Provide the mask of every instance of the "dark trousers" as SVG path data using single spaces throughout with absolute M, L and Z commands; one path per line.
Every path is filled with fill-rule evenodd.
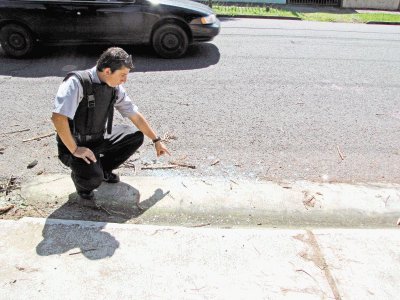
M 59 139 L 58 145 L 59 158 L 63 164 L 71 168 L 71 177 L 75 185 L 77 192 L 89 192 L 100 186 L 104 178 L 104 171 L 111 171 L 117 168 L 131 156 L 142 144 L 144 139 L 144 134 L 140 131 L 134 131 L 132 126 L 114 126 L 110 135 L 106 134 L 103 139 L 80 145 L 78 146 L 86 147 L 92 150 L 96 156 L 97 162 L 86 163 L 83 159 L 73 156 Z

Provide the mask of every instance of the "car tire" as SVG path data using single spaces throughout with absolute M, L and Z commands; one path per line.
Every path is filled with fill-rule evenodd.
M 189 40 L 186 32 L 179 26 L 175 24 L 166 24 L 156 29 L 154 33 L 152 40 L 152 44 L 154 49 L 158 55 L 164 58 L 178 58 L 183 56 L 186 52 L 189 44 Z
M 0 41 L 2 48 L 6 54 L 12 57 L 22 57 L 28 55 L 32 51 L 34 44 L 33 38 L 31 34 L 27 29 L 22 26 L 15 24 L 8 24 L 1 28 L 0 33 Z

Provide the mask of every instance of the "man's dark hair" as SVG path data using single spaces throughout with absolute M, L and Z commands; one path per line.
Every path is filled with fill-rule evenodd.
M 132 70 L 134 68 L 132 60 L 132 56 L 130 55 L 121 48 L 116 47 L 112 47 L 103 52 L 97 62 L 97 69 L 98 71 L 102 71 L 106 68 L 110 68 L 112 73 L 113 72 L 122 68 L 123 67 L 125 67 Z

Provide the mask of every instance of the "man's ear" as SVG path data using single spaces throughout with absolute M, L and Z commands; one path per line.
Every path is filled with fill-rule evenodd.
M 105 74 L 108 75 L 112 74 L 111 69 L 112 68 L 105 68 L 104 71 Z

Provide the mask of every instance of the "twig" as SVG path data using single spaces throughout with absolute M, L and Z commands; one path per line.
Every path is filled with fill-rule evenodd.
M 221 161 L 218 159 L 214 161 L 211 165 L 212 166 L 213 166 L 219 163 Z
M 1 207 L 0 210 L 0 215 L 6 213 L 10 210 L 15 207 L 12 203 L 11 205 L 9 205 L 5 207 Z
M 170 164 L 176 165 L 181 167 L 185 167 L 193 169 L 196 169 L 196 166 L 184 163 L 180 163 L 175 161 L 169 161 Z
M 240 185 L 238 183 L 231 179 L 230 180 L 231 182 L 237 185 Z
M 169 103 L 176 104 L 180 105 L 189 106 L 189 103 L 176 102 L 172 101 L 164 101 L 163 99 L 163 102 L 168 102 Z
M 309 276 L 315 281 L 317 280 L 311 275 L 309 273 L 302 269 L 297 269 L 296 272 L 303 272 Z
M 261 255 L 260 251 L 253 245 L 253 247 L 257 252 L 260 256 Z
M 55 135 L 55 132 L 53 132 L 51 133 L 39 136 L 36 136 L 36 137 L 24 140 L 22 141 L 25 142 L 36 140 L 39 140 L 43 138 L 49 137 Z
M 181 161 L 185 160 L 188 156 L 189 155 L 183 155 L 183 156 L 176 159 L 176 161 Z
M 7 184 L 5 190 L 7 196 L 11 191 L 14 186 L 16 178 L 17 177 L 15 177 L 12 175 L 11 175 L 9 180 Z
M 169 231 L 173 231 L 175 235 L 176 233 L 178 232 L 172 229 L 168 229 L 170 228 L 166 229 L 159 229 L 155 230 L 152 234 L 149 235 L 152 236 L 158 233 L 158 232 Z
M 41 217 L 45 217 L 44 216 L 39 210 L 40 209 L 35 208 L 37 207 L 31 206 Z
M 308 199 L 303 201 L 303 203 L 306 209 L 308 210 L 307 206 L 312 207 L 316 206 L 314 205 L 316 204 L 311 202 L 314 200 L 316 200 L 315 196 L 313 195 L 312 194 L 311 198 Z
M 123 213 L 109 209 L 108 210 L 103 207 L 104 206 L 98 205 L 97 206 L 98 208 L 105 211 L 105 212 L 111 216 L 112 214 L 119 215 L 125 217 L 127 216 Z
M 149 170 L 158 169 L 171 169 L 176 168 L 179 166 L 177 165 L 163 165 L 161 166 L 145 166 L 141 167 L 142 170 L 149 169 Z
M 76 255 L 82 253 L 84 253 L 97 250 L 98 249 L 92 248 L 94 249 L 88 249 L 77 252 L 71 253 L 68 255 Z
M 122 165 L 125 167 L 130 167 L 135 168 L 135 164 L 131 162 L 126 162 Z
M 385 209 L 387 206 L 387 201 L 389 200 L 390 196 L 389 194 L 387 198 L 386 199 L 386 200 L 383 201 L 385 205 Z
M 200 291 L 202 289 L 206 288 L 206 286 L 204 286 L 200 288 L 190 289 L 193 291 Z
M 97 205 L 98 208 L 104 211 L 109 215 L 112 215 L 109 211 L 102 206 L 101 205 Z
M 184 187 L 187 188 L 187 186 L 182 182 L 181 182 Z
M 337 150 L 339 155 L 342 161 L 343 159 L 344 161 L 344 156 L 341 151 L 338 145 L 337 146 Z
M 136 175 L 136 166 L 132 163 L 126 163 L 122 166 L 129 168 L 133 168 L 134 171 L 134 175 Z
M 191 226 L 189 226 L 194 228 L 197 227 L 202 227 L 207 226 L 212 224 L 210 223 L 206 223 L 204 224 L 200 224 Z
M 207 185 L 211 185 L 210 186 L 213 184 L 208 183 L 204 180 L 201 181 L 203 182 Z
M 31 129 L 29 128 L 26 129 L 13 131 L 4 133 L 2 134 L 10 134 L 23 132 L 28 131 Z

